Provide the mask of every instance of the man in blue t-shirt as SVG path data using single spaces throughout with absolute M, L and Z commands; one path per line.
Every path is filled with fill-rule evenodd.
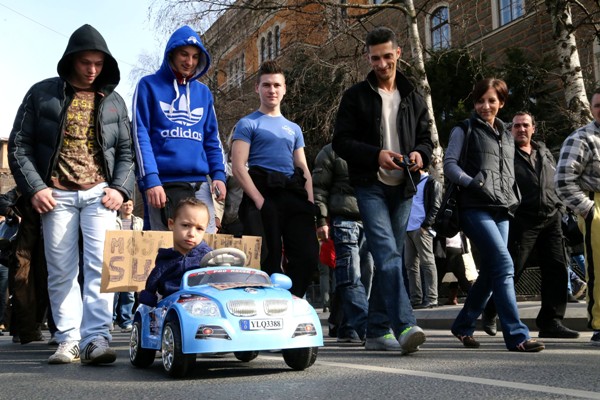
M 303 298 L 318 262 L 318 244 L 315 228 L 315 211 L 311 175 L 307 165 L 304 149 L 304 140 L 300 127 L 281 115 L 280 104 L 286 92 L 285 78 L 279 65 L 273 61 L 266 61 L 259 68 L 256 88 L 260 101 L 260 109 L 238 121 L 234 132 L 231 157 L 233 174 L 243 188 L 244 194 L 239 211 L 240 219 L 244 226 L 244 234 L 263 236 L 261 269 L 270 274 L 283 270 L 292 279 L 291 293 Z

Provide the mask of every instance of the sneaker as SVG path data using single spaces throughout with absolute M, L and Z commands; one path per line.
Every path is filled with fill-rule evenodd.
M 128 333 L 132 331 L 132 325 L 128 325 L 126 326 L 121 328 L 121 332 L 126 333 Z
M 545 345 L 541 342 L 537 341 L 534 339 L 529 339 L 524 341 L 512 349 L 509 350 L 511 351 L 524 352 L 539 352 L 545 349 Z
M 581 302 L 570 293 L 568 295 L 568 300 L 567 298 L 568 303 L 579 303 Z
M 392 333 L 389 333 L 383 336 L 374 338 L 367 338 L 365 344 L 365 350 L 382 351 L 397 351 L 401 350 L 400 344 Z
M 19 335 L 13 335 L 12 338 L 12 343 L 20 343 L 20 339 Z
M 337 342 L 340 343 L 352 343 L 361 344 L 365 341 L 364 340 L 360 338 L 358 334 L 354 331 L 352 330 L 346 335 L 337 338 Z
M 591 342 L 590 342 L 592 346 L 600 346 L 600 331 L 595 331 L 591 338 Z
M 107 340 L 103 337 L 98 337 L 84 347 L 82 351 L 82 355 L 81 362 L 87 364 L 100 364 L 111 363 L 116 360 L 116 352 L 110 348 Z
M 561 324 L 560 322 L 555 321 L 550 325 L 540 329 L 538 335 L 539 338 L 557 338 L 574 339 L 580 336 L 579 332 L 570 329 Z
M 405 329 L 401 334 L 398 340 L 402 350 L 403 354 L 413 353 L 419 350 L 419 346 L 426 341 L 426 337 L 424 331 L 420 327 L 416 326 L 412 326 Z
M 50 339 L 48 340 L 47 344 L 50 345 L 58 345 L 58 341 L 56 339 L 54 334 L 52 334 Z
M 79 343 L 75 341 L 70 341 L 68 342 L 61 342 L 58 346 L 58 348 L 54 354 L 49 357 L 48 362 L 50 364 L 67 364 L 80 361 L 80 354 Z
M 464 347 L 469 348 L 478 348 L 480 347 L 480 343 L 472 336 L 468 335 L 464 335 L 454 334 L 457 339 L 463 343 Z
M 581 280 L 577 280 L 577 281 L 572 282 L 572 291 L 573 297 L 577 298 L 575 299 L 580 299 L 585 296 L 587 285 L 585 281 Z

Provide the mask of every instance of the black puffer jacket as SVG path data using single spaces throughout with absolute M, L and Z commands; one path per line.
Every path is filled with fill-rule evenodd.
M 117 63 L 110 53 L 100 33 L 89 25 L 84 25 L 73 33 L 63 56 L 59 62 L 57 69 L 60 77 L 52 78 L 37 83 L 27 93 L 18 111 L 8 142 L 8 158 L 11 171 L 20 190 L 24 195 L 29 197 L 50 185 L 52 172 L 55 166 L 63 141 L 66 112 L 74 96 L 74 90 L 67 80 L 72 72 L 73 54 L 81 51 L 94 50 L 106 53 L 102 72 L 96 79 L 95 84 L 100 97 L 96 110 L 96 135 L 103 152 L 104 164 L 104 172 L 110 187 L 119 190 L 126 200 L 132 196 L 134 186 L 133 157 L 131 144 L 130 125 L 125 102 L 114 90 L 120 79 L 120 75 Z
M 354 191 L 349 181 L 347 163 L 334 152 L 330 143 L 322 148 L 315 160 L 312 176 L 315 204 L 318 208 L 317 225 L 319 227 L 327 224 L 327 218 L 334 216 L 341 216 L 348 219 L 355 220 L 361 219 Z
M 377 90 L 377 82 L 375 74 L 372 70 L 368 75 L 366 80 L 351 87 L 343 95 L 336 119 L 333 141 L 333 149 L 341 157 L 347 161 L 351 184 L 360 186 L 369 185 L 377 181 L 377 173 L 379 168 L 378 157 L 382 147 L 381 121 L 382 107 L 382 100 Z M 406 77 L 397 70 L 396 77 L 396 84 L 401 96 L 401 101 L 397 118 L 397 125 L 400 147 L 407 155 L 411 152 L 416 151 L 420 152 L 425 168 L 430 164 L 433 146 L 431 138 L 431 124 L 426 103 Z M 416 191 L 413 185 L 407 184 L 405 195 L 412 196 Z M 419 178 L 419 173 L 415 172 L 413 178 L 416 182 Z
M 532 141 L 532 146 L 536 149 L 537 155 L 537 161 L 541 167 L 538 175 L 535 167 L 531 164 L 527 155 L 517 149 L 515 156 L 515 177 L 522 197 L 521 202 L 516 212 L 515 217 L 525 222 L 535 223 L 535 221 L 544 220 L 557 212 L 557 210 L 563 207 L 555 191 L 554 176 L 556 169 L 556 163 L 553 156 L 544 143 Z
M 460 187 L 460 194 L 459 203 L 461 208 L 482 208 L 489 209 L 506 210 L 512 216 L 519 204 L 520 196 L 515 180 L 514 167 L 515 144 L 512 135 L 506 130 L 503 122 L 496 118 L 496 128 L 500 132 L 497 134 L 491 126 L 475 115 L 470 118 L 471 130 L 465 162 L 463 169 L 475 181 L 468 187 Z

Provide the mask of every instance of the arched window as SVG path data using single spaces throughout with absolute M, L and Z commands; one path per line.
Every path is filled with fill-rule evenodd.
M 263 37 L 260 42 L 260 61 L 261 63 L 265 61 L 266 59 L 266 47 L 265 38 Z
M 275 57 L 278 57 L 280 54 L 280 28 L 281 27 L 277 26 L 275 28 L 275 49 L 274 53 Z
M 438 8 L 431 14 L 430 21 L 431 47 L 432 50 L 440 50 L 450 48 L 450 35 L 449 14 L 448 7 L 443 6 Z
M 267 35 L 267 40 L 268 58 L 269 60 L 273 59 L 273 36 L 272 32 L 269 31 Z

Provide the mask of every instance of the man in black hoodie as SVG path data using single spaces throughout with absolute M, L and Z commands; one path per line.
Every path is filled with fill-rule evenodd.
M 59 348 L 49 359 L 49 364 L 64 364 L 80 360 L 84 363 L 97 364 L 114 362 L 117 353 L 108 346 L 111 339 L 109 328 L 112 321 L 113 293 L 100 293 L 102 258 L 106 230 L 114 229 L 117 209 L 132 196 L 134 178 L 129 119 L 124 101 L 114 90 L 121 78 L 118 66 L 100 33 L 90 25 L 83 25 L 71 35 L 66 50 L 57 67 L 59 77 L 47 79 L 36 84 L 28 91 L 19 109 L 9 138 L 8 153 L 10 167 L 20 192 L 29 199 L 34 210 L 41 215 L 48 272 L 48 289 L 53 316 L 58 330 L 55 335 Z M 83 275 L 83 287 L 78 282 L 80 267 Z

